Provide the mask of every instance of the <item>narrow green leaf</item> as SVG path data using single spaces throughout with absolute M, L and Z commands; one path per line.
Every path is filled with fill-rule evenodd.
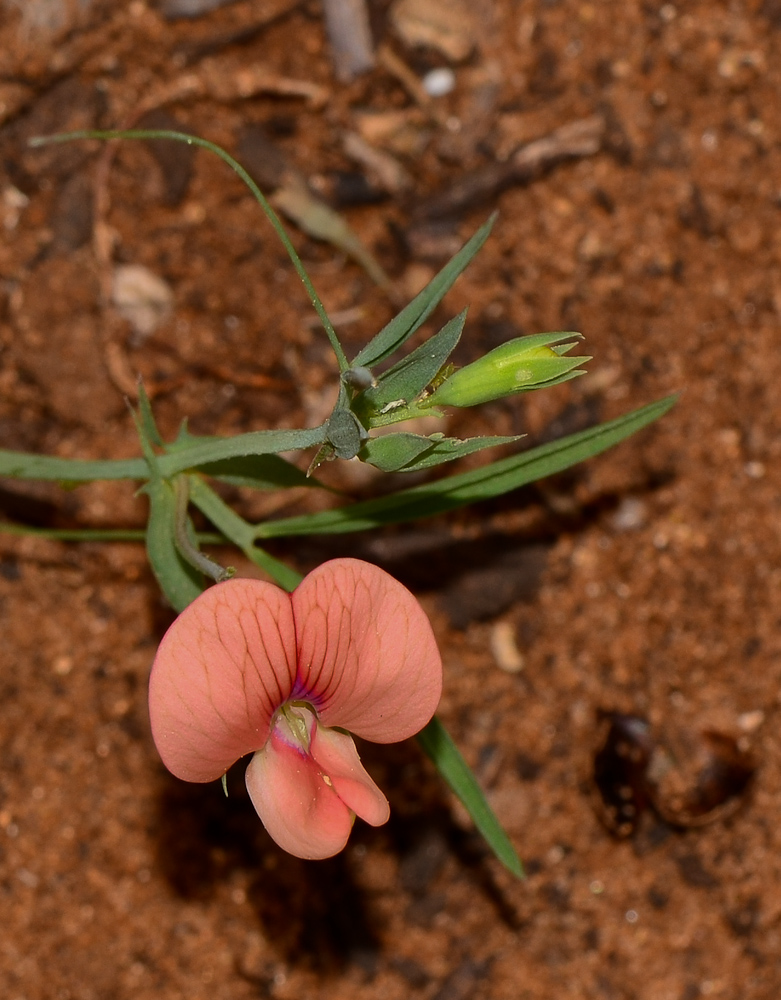
M 665 414 L 675 403 L 677 396 L 669 396 L 611 421 L 494 463 L 486 467 L 394 493 L 388 496 L 316 514 L 265 522 L 255 528 L 257 538 L 359 531 L 434 515 L 497 496 L 568 468 L 613 446 Z
M 161 475 L 169 477 L 179 472 L 209 466 L 215 463 L 243 457 L 270 455 L 291 450 L 301 450 L 321 444 L 325 439 L 325 424 L 315 428 L 300 430 L 257 431 L 229 438 L 209 437 L 192 437 L 181 439 L 167 446 L 167 453 L 157 457 Z M 4 450 L 0 450 L 0 477 L 54 481 L 73 484 L 101 479 L 114 480 L 124 479 L 143 480 L 149 476 L 147 464 L 143 458 L 113 460 L 91 460 L 69 459 Z
M 268 454 L 239 455 L 199 465 L 199 471 L 210 477 L 235 486 L 244 486 L 261 490 L 300 487 L 318 487 L 336 492 L 312 476 L 308 476 L 289 461 L 274 453 Z M 215 436 L 198 436 L 190 434 L 185 420 L 182 425 L 175 441 L 165 447 L 168 452 L 180 452 L 197 446 L 224 442 L 226 439 Z
M 244 551 L 246 556 L 268 574 L 281 587 L 289 593 L 293 591 L 303 579 L 302 575 L 295 570 L 271 555 L 256 544 Z
M 192 475 L 188 477 L 189 495 L 191 501 L 225 537 L 242 550 L 254 543 L 254 528 L 224 502 L 199 476 Z
M 146 538 L 146 529 L 102 529 L 90 528 L 76 529 L 42 528 L 6 521 L 0 521 L 0 533 L 22 536 L 30 536 L 70 542 L 144 542 Z M 223 535 L 211 532 L 196 532 L 196 538 L 199 544 L 223 544 L 227 541 Z
M 522 864 L 508 837 L 488 803 L 472 771 L 467 764 L 441 721 L 435 716 L 417 736 L 418 743 L 430 758 L 443 778 L 469 812 L 477 829 L 482 835 L 496 856 L 512 874 L 519 878 L 525 877 Z
M 210 438 L 184 448 L 178 448 L 158 457 L 159 470 L 163 476 L 170 477 L 180 472 L 198 470 L 213 463 L 233 458 L 254 455 L 266 455 L 293 450 L 300 450 L 321 444 L 325 439 L 325 424 L 315 428 L 300 430 L 273 430 L 252 432 L 229 438 Z
M 435 443 L 430 450 L 398 471 L 409 472 L 416 472 L 431 468 L 480 451 L 485 449 L 515 442 L 523 436 L 492 436 L 476 437 L 462 440 L 455 438 L 443 438 Z
M 352 366 L 372 367 L 393 353 L 422 325 L 485 242 L 497 217 L 495 212 L 486 222 L 418 295 L 363 348 L 352 362 Z
M 467 311 L 465 308 L 460 314 L 452 319 L 438 332 L 388 370 L 378 377 L 378 387 L 365 390 L 359 401 L 361 408 L 366 406 L 375 412 L 381 411 L 384 406 L 398 400 L 411 401 L 427 387 L 440 370 L 459 341 L 465 321 Z
M 146 463 L 142 458 L 118 460 L 86 460 L 70 459 L 4 450 L 0 450 L 0 477 L 31 479 L 69 483 L 89 482 L 100 479 L 109 480 L 127 479 L 134 480 L 146 479 L 148 475 Z
M 313 477 L 308 477 L 292 463 L 275 454 L 264 455 L 240 456 L 200 465 L 198 471 L 210 477 L 231 485 L 248 487 L 260 490 L 268 490 L 301 487 L 312 487 L 329 488 Z
M 165 444 L 160 434 L 153 415 L 151 404 L 142 381 L 139 378 L 138 387 L 138 392 L 139 414 L 146 438 L 155 446 L 160 448 L 164 448 Z
M 429 437 L 404 433 L 383 435 L 368 441 L 357 457 L 385 472 L 410 472 L 423 470 L 488 448 L 517 441 L 519 436 L 494 436 L 478 437 L 462 440 L 434 434 Z
M 158 461 L 142 415 L 131 410 L 143 453 L 149 479 L 141 491 L 148 495 L 150 506 L 146 537 L 147 555 L 154 574 L 163 592 L 175 610 L 182 611 L 204 588 L 203 579 L 193 566 L 184 559 L 177 545 L 177 488 L 161 476 Z

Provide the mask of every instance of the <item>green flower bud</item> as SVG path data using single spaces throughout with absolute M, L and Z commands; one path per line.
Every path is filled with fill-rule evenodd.
M 445 379 L 417 403 L 422 407 L 441 405 L 446 406 L 469 407 L 514 394 L 560 383 L 585 373 L 577 368 L 578 364 L 588 361 L 589 357 L 563 358 L 582 336 L 574 333 L 550 333 L 518 338 L 501 345 L 473 363 L 456 371 Z

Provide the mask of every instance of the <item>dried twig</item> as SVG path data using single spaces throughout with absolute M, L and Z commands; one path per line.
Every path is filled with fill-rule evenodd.
M 372 68 L 375 62 L 368 12 L 365 0 L 323 0 L 326 29 L 332 50 L 335 72 L 338 80 L 346 83 Z
M 419 107 L 423 109 L 432 121 L 441 127 L 447 127 L 448 116 L 435 104 L 434 100 L 426 90 L 418 77 L 414 72 L 386 43 L 378 48 L 378 59 L 380 63 L 405 89 Z
M 426 200 L 416 211 L 416 217 L 431 219 L 460 213 L 495 196 L 498 192 L 512 185 L 529 183 L 562 161 L 594 155 L 602 148 L 605 139 L 606 125 L 603 115 L 596 115 L 564 125 L 545 136 L 523 145 L 505 162 L 492 164 L 462 177 L 445 191 Z

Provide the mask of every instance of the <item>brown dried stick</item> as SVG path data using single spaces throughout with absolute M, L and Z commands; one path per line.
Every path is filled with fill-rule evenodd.
M 599 114 L 564 125 L 545 136 L 521 146 L 506 162 L 492 164 L 462 177 L 446 190 L 421 204 L 415 213 L 418 218 L 432 219 L 460 213 L 494 196 L 500 191 L 514 184 L 527 184 L 561 161 L 594 155 L 603 147 L 606 130 L 606 120 Z
M 368 11 L 365 0 L 323 0 L 325 24 L 332 52 L 335 72 L 338 80 L 347 84 L 358 75 L 373 68 L 375 61 Z

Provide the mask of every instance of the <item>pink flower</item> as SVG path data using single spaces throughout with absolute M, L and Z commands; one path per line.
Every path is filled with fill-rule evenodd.
M 153 737 L 164 764 L 174 775 L 188 781 L 205 782 L 220 778 L 240 756 L 253 752 L 245 778 L 251 800 L 271 837 L 288 852 L 304 859 L 322 859 L 337 853 L 346 845 L 355 815 L 376 826 L 388 821 L 389 807 L 386 798 L 361 765 L 350 732 L 373 742 L 392 743 L 414 735 L 431 719 L 440 698 L 442 679 L 441 661 L 429 620 L 413 595 L 390 575 L 370 564 L 354 559 L 335 559 L 312 571 L 291 595 L 266 582 L 237 578 L 212 586 L 181 613 L 162 640 L 150 675 L 149 704 Z

